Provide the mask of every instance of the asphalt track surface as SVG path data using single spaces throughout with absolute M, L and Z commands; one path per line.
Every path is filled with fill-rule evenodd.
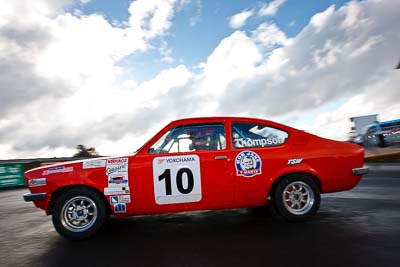
M 21 197 L 28 189 L 9 189 L 0 191 L 0 266 L 170 266 L 355 266 L 400 266 L 400 165 L 371 165 L 371 171 L 354 190 L 345 192 L 323 195 L 319 212 L 313 220 L 303 223 L 288 223 L 278 216 L 271 207 L 265 207 L 219 211 L 208 211 L 152 216 L 143 216 L 124 219 L 111 219 L 104 231 L 93 239 L 71 243 L 58 235 L 53 228 L 50 217 L 30 203 L 23 202 Z

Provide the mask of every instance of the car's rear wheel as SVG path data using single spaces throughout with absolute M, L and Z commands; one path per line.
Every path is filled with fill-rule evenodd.
M 97 192 L 91 189 L 83 187 L 69 189 L 64 192 L 56 199 L 52 209 L 52 219 L 55 229 L 63 236 L 72 240 L 78 240 L 90 237 L 97 233 L 103 226 L 107 218 L 107 211 L 103 200 Z
M 283 217 L 289 221 L 303 221 L 314 215 L 318 210 L 320 202 L 320 191 L 318 186 L 310 176 L 303 174 L 293 174 L 285 177 L 278 184 L 274 193 L 274 203 L 277 210 Z

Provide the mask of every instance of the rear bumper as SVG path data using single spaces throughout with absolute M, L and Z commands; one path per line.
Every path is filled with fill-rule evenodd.
M 32 194 L 28 193 L 23 195 L 24 200 L 28 202 L 31 201 L 36 201 L 45 200 L 46 196 L 46 193 L 40 193 Z
M 367 167 L 364 167 L 360 168 L 354 168 L 353 167 L 352 172 L 354 176 L 358 176 L 366 174 L 369 172 L 369 168 Z

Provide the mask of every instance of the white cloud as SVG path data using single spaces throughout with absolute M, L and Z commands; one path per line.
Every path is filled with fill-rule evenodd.
M 251 10 L 245 10 L 241 12 L 234 15 L 229 18 L 229 25 L 231 28 L 236 29 L 240 28 L 246 24 L 247 19 L 253 15 L 253 11 Z
M 269 3 L 263 3 L 258 13 L 261 16 L 272 16 L 276 14 L 281 6 L 285 3 L 286 0 L 275 0 Z
M 24 155 L 23 150 L 47 153 L 42 147 L 57 154 L 67 147 L 73 147 L 78 143 L 100 142 L 104 136 L 115 138 L 115 132 L 102 129 L 98 124 L 104 122 L 106 118 L 118 116 L 122 113 L 131 114 L 135 110 L 141 108 L 140 97 L 131 93 L 137 86 L 133 80 L 126 82 L 120 80 L 124 70 L 117 64 L 119 60 L 133 53 L 149 49 L 151 40 L 167 33 L 174 13 L 175 1 L 156 1 L 151 3 L 141 0 L 131 3 L 129 10 L 131 14 L 130 23 L 123 28 L 111 25 L 102 15 L 88 15 L 64 13 L 63 8 L 68 2 L 39 0 L 35 1 L 16 2 L 10 1 L 1 4 L 0 13 L 0 68 L 5 69 L 0 75 L 0 113 L 14 123 L 1 124 L 0 136 L 7 137 L 8 145 L 12 147 L 14 156 Z M 103 130 L 97 137 L 92 137 L 85 128 Z M 183 72 L 181 76 L 176 78 L 173 85 L 186 77 Z M 24 122 L 29 131 L 21 127 L 18 122 Z M 10 129 L 14 130 L 15 139 L 11 138 Z M 163 84 L 167 87 L 171 82 Z M 138 104 L 132 106 L 133 101 Z
M 337 62 L 337 58 L 343 51 L 341 46 L 334 45 L 332 44 L 332 40 L 326 40 L 323 47 L 320 49 L 316 49 L 316 50 L 313 57 L 315 63 L 319 68 L 323 68 L 328 66 L 333 65 Z
M 233 81 L 241 78 L 246 79 L 250 78 L 254 74 L 257 63 L 259 63 L 262 57 L 257 47 L 251 39 L 242 31 L 236 31 L 230 36 L 222 40 L 218 46 L 208 58 L 206 63 L 204 64 L 202 78 L 199 83 L 201 87 L 199 91 L 203 94 L 207 94 L 214 97 L 222 95 L 223 93 Z
M 400 81 L 399 75 L 392 71 L 388 71 L 386 74 L 384 79 L 377 81 L 373 84 L 367 86 L 367 90 L 363 93 L 351 97 L 341 105 L 337 109 L 319 114 L 312 125 L 307 127 L 308 130 L 313 133 L 325 137 L 340 140 L 347 140 L 349 136 L 346 134 L 350 131 L 351 123 L 349 120 L 350 117 L 360 116 L 374 114 L 378 111 L 380 114 L 380 120 L 384 121 L 387 120 L 398 119 L 398 114 L 400 114 L 400 103 L 399 103 L 390 99 L 394 97 L 400 100 L 400 93 L 392 93 L 386 94 L 381 92 L 389 92 L 388 88 L 394 88 Z M 391 103 L 389 107 L 388 103 Z
M 322 12 L 316 14 L 312 16 L 311 21 L 310 19 L 310 24 L 315 27 L 316 31 L 318 32 L 327 24 L 329 20 L 332 16 L 333 15 L 335 10 L 335 6 L 333 5 L 329 7 L 329 8 Z
M 399 71 L 392 68 L 398 61 L 398 48 L 400 33 L 396 27 L 400 3 L 396 1 L 372 1 L 352 2 L 336 10 L 333 6 L 314 16 L 298 35 L 290 39 L 274 24 L 260 24 L 251 34 L 237 30 L 222 40 L 202 64 L 192 73 L 186 65 L 173 66 L 162 71 L 153 78 L 141 83 L 117 62 L 125 57 L 151 48 L 153 39 L 162 40 L 168 33 L 177 7 L 174 1 L 136 1 L 131 4 L 129 24 L 122 28 L 112 25 L 99 15 L 86 16 L 66 14 L 57 1 L 25 1 L 21 10 L 15 1 L 9 1 L 0 8 L 0 140 L 0 157 L 70 156 L 77 143 L 94 146 L 103 154 L 116 154 L 132 152 L 165 123 L 175 118 L 211 115 L 245 115 L 268 118 L 288 123 L 330 138 L 346 139 L 348 117 L 379 113 L 382 120 L 396 118 L 400 112 Z M 164 57 L 169 56 L 172 48 L 165 44 L 160 47 Z M 353 23 L 354 15 L 360 23 Z
M 352 52 L 350 56 L 352 57 L 356 57 L 368 52 L 370 50 L 376 45 L 381 42 L 385 40 L 384 39 L 382 36 L 378 35 L 377 36 L 373 36 L 369 37 L 368 38 L 361 46 L 357 48 Z
M 288 38 L 287 38 L 285 33 L 280 30 L 275 24 L 271 24 L 263 23 L 262 24 L 258 26 L 258 28 L 254 31 L 253 32 L 252 38 L 263 46 L 268 47 L 272 47 L 276 45 L 284 45 L 288 42 Z
M 345 18 L 343 21 L 341 25 L 342 28 L 347 29 L 354 27 L 358 24 L 361 23 L 365 23 L 362 12 L 361 6 L 359 5 L 355 2 L 349 2 L 346 9 L 345 10 Z
M 400 40 L 400 33 L 394 29 L 392 23 L 397 20 L 394 9 L 399 8 L 399 4 L 370 1 L 357 3 L 365 16 L 365 23 L 351 29 L 344 29 L 337 27 L 346 17 L 348 6 L 343 7 L 335 11 L 333 6 L 313 17 L 308 25 L 285 46 L 275 49 L 263 59 L 262 63 L 256 68 L 256 73 L 250 80 L 238 81 L 231 85 L 228 96 L 220 100 L 219 110 L 225 113 L 236 112 L 242 112 L 246 114 L 265 116 L 279 119 L 279 116 L 295 113 L 299 115 L 299 120 L 304 112 L 310 113 L 309 120 L 315 119 L 322 108 L 336 117 L 335 108 L 330 107 L 331 103 L 336 103 L 360 94 L 371 101 L 371 107 L 367 110 L 373 113 L 386 114 L 387 118 L 396 115 L 390 107 L 397 103 L 395 99 L 399 99 L 392 72 L 393 66 L 396 62 L 396 45 Z M 379 87 L 385 97 L 382 101 L 385 105 L 377 104 L 374 88 Z M 347 131 L 332 131 L 328 137 L 345 138 Z M 386 86 L 381 86 L 375 82 L 386 79 L 392 81 Z M 353 108 L 358 111 L 367 111 L 359 104 Z M 315 131 L 310 125 L 302 125 L 304 129 Z M 354 116 L 350 110 L 346 115 Z
M 174 0 L 155 0 L 151 1 L 145 0 L 138 0 L 131 3 L 129 9 L 130 16 L 129 20 L 130 28 L 132 32 L 131 35 L 137 34 L 144 39 L 154 38 L 156 36 L 163 35 L 171 26 L 171 20 L 174 14 L 174 6 L 177 2 Z

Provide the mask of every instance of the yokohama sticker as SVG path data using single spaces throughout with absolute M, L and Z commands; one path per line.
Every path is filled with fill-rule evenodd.
M 235 160 L 236 174 L 238 176 L 243 176 L 247 178 L 253 177 L 256 175 L 260 175 L 261 173 L 262 164 L 261 159 L 257 153 L 250 151 L 242 151 L 237 155 Z

